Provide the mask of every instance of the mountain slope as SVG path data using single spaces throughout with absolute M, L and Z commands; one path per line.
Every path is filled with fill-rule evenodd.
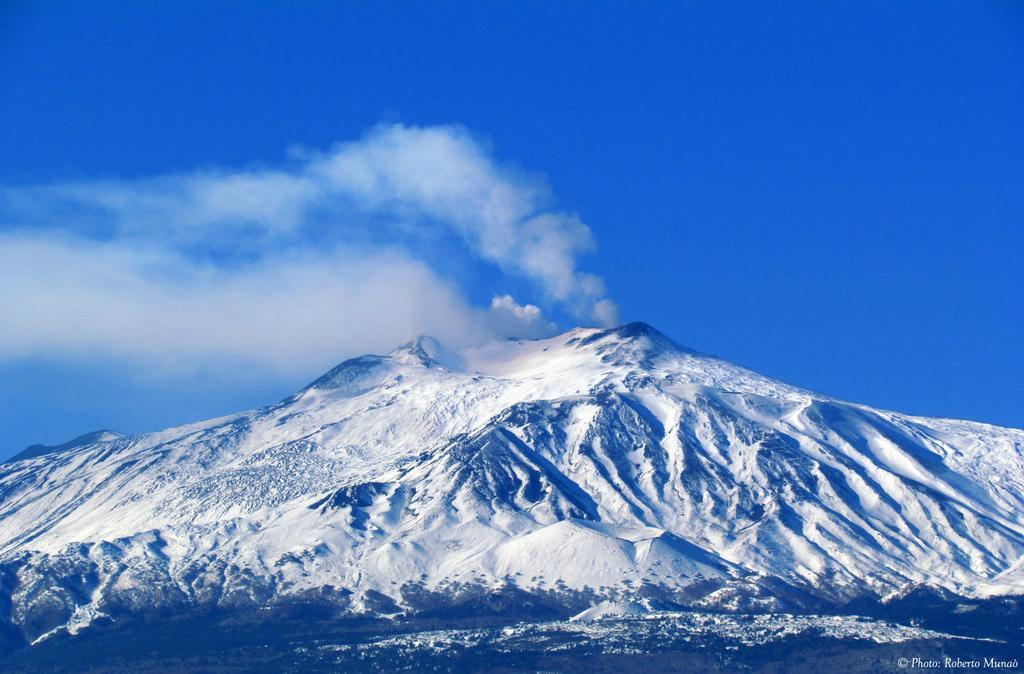
M 595 602 L 638 595 L 689 606 L 777 608 L 815 601 L 840 602 L 862 595 L 882 597 L 921 583 L 969 596 L 1024 592 L 1024 432 L 963 421 L 917 418 L 851 404 L 775 381 L 729 363 L 684 349 L 645 324 L 632 324 L 613 330 L 577 329 L 549 340 L 504 342 L 454 353 L 430 338 L 419 338 L 386 356 L 365 356 L 342 363 L 305 389 L 267 408 L 150 434 L 108 438 L 0 465 L 0 615 L 32 641 L 61 626 L 74 630 L 101 615 L 152 608 L 262 603 L 327 592 L 346 610 L 389 614 L 485 588 L 511 587 L 533 595 Z
M 103 429 L 87 433 L 61 444 L 51 446 L 36 444 L 27 447 L 6 461 L 13 462 L 62 451 L 100 442 L 105 442 L 122 436 L 118 432 Z

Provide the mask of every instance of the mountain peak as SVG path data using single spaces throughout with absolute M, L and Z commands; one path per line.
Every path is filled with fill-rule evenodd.
M 427 335 L 419 335 L 393 350 L 386 356 L 367 354 L 345 360 L 308 385 L 296 395 L 301 395 L 310 391 L 331 391 L 336 394 L 359 395 L 372 389 L 388 377 L 393 364 L 429 368 L 440 367 L 452 370 L 461 370 L 462 356 L 448 348 L 435 338 Z
M 567 343 L 573 345 L 581 347 L 596 344 L 606 343 L 620 346 L 624 344 L 635 345 L 646 355 L 650 355 L 654 352 L 661 351 L 680 352 L 693 354 L 697 352 L 680 345 L 649 324 L 641 321 L 637 321 L 624 324 L 617 327 L 585 332 L 571 338 Z
M 428 335 L 419 335 L 396 349 L 389 354 L 392 359 L 401 362 L 433 367 L 439 366 L 453 370 L 461 370 L 463 366 L 463 360 L 460 354 L 444 345 L 440 340 Z
M 642 321 L 636 321 L 624 324 L 612 329 L 612 331 L 624 338 L 643 336 L 655 336 L 665 338 L 664 334 L 659 331 L 649 324 Z
M 42 456 L 95 443 L 108 441 L 123 437 L 123 434 L 106 429 L 100 429 L 76 437 L 64 443 L 51 446 L 36 444 L 29 446 L 9 459 L 8 463 Z

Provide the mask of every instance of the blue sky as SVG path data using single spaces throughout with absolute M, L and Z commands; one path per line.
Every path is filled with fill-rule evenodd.
M 32 3 L 4 3 L 0 24 L 0 458 L 32 442 L 55 443 L 98 427 L 137 432 L 259 405 L 282 397 L 343 358 L 365 350 L 385 350 L 411 330 L 470 340 L 621 320 L 646 320 L 686 345 L 832 395 L 887 408 L 1024 427 L 1024 8 L 1013 2 L 559 3 Z

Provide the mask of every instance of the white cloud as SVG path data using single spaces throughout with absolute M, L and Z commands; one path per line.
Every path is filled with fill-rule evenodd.
M 492 298 L 491 307 L 492 311 L 508 312 L 510 315 L 523 320 L 540 320 L 542 316 L 541 308 L 531 304 L 520 305 L 511 295 L 507 295 L 496 296 Z
M 520 304 L 509 294 L 492 297 L 488 319 L 493 332 L 510 336 L 527 337 L 538 337 L 554 333 L 557 329 L 556 325 L 546 319 L 540 307 L 532 304 Z
M 554 329 L 539 308 L 500 294 L 488 308 L 472 307 L 452 281 L 432 270 L 401 245 L 404 234 L 428 231 L 453 233 L 473 255 L 536 285 L 542 296 L 583 319 L 610 325 L 617 314 L 600 278 L 581 271 L 576 260 L 593 246 L 591 231 L 577 216 L 549 209 L 544 185 L 497 164 L 477 141 L 456 127 L 381 126 L 357 141 L 338 145 L 327 152 L 300 152 L 286 168 L 201 171 L 136 180 L 105 180 L 0 189 L 0 280 L 0 358 L 53 353 L 90 353 L 196 362 L 212 358 L 239 359 L 289 369 L 327 362 L 339 354 L 386 349 L 416 333 L 429 333 L 454 344 L 507 335 L 534 336 Z M 351 233 L 358 221 L 379 223 L 382 218 L 397 226 L 366 241 Z M 242 261 L 224 259 L 223 250 L 244 251 Z M 198 256 L 195 251 L 219 246 L 221 254 Z
M 605 298 L 597 301 L 594 306 L 593 310 L 594 316 L 599 322 L 605 325 L 617 325 L 619 321 L 618 308 L 616 304 L 609 299 Z
M 5 236 L 0 241 L 0 358 L 51 354 L 126 357 L 168 367 L 199 365 L 220 359 L 259 365 L 284 373 L 300 372 L 329 364 L 344 354 L 386 351 L 418 334 L 428 333 L 455 347 L 502 336 L 541 334 L 549 328 L 537 307 L 483 310 L 470 307 L 458 289 L 400 251 L 366 250 L 323 256 L 298 255 L 266 261 L 241 271 L 229 271 L 191 261 L 177 253 L 129 246 L 89 243 L 70 238 Z
M 540 284 L 550 297 L 568 303 L 577 314 L 593 319 L 593 304 L 603 298 L 603 285 L 577 270 L 576 257 L 594 247 L 590 230 L 576 215 L 546 210 L 546 189 L 496 165 L 478 144 L 464 132 L 451 127 L 417 128 L 390 126 L 379 128 L 356 143 L 338 145 L 332 152 L 312 159 L 308 166 L 310 175 L 321 176 L 330 188 L 358 198 L 364 207 L 374 209 L 408 209 L 422 213 L 458 232 L 478 254 L 510 273 L 520 274 Z

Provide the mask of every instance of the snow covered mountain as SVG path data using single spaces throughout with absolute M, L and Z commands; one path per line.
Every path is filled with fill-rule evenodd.
M 608 600 L 740 610 L 775 609 L 868 596 L 882 598 L 925 584 L 966 597 L 1024 593 L 1024 432 L 972 422 L 913 417 L 852 404 L 778 382 L 711 356 L 688 351 L 644 323 L 609 330 L 579 329 L 546 340 L 506 342 L 455 352 L 424 336 L 384 356 L 364 356 L 344 362 L 295 395 L 266 408 L 147 434 L 124 436 L 109 433 L 22 455 L 0 467 L 0 622 L 32 642 L 63 628 L 73 632 L 105 614 L 205 606 L 263 605 L 309 597 L 328 598 L 344 611 L 388 615 L 501 589 L 583 608 Z

